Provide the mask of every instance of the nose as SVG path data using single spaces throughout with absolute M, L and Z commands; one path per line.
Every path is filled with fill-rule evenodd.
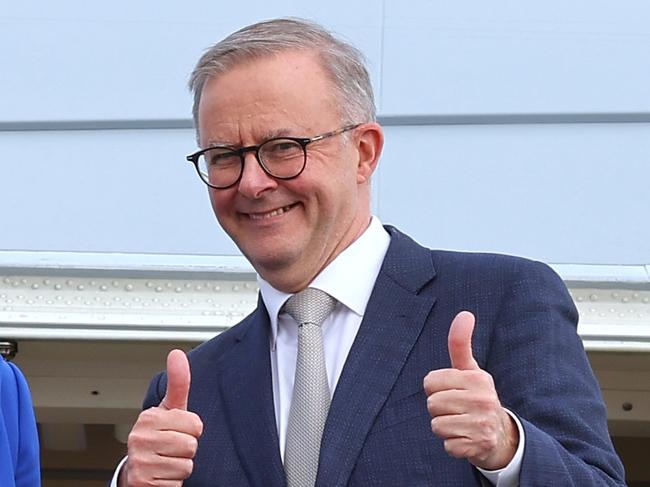
M 265 172 L 259 163 L 254 153 L 249 152 L 245 154 L 242 175 L 238 185 L 238 191 L 246 197 L 254 199 L 260 198 L 266 191 L 277 188 L 277 181 Z

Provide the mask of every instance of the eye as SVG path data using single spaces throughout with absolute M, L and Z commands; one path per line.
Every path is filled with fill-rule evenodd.
M 279 162 L 297 157 L 303 158 L 303 150 L 301 145 L 295 141 L 290 139 L 274 139 L 263 144 L 260 150 L 264 159 L 270 162 Z
M 241 161 L 239 155 L 235 152 L 227 149 L 219 148 L 215 148 L 204 153 L 203 156 L 206 166 L 210 169 L 221 169 L 239 165 Z

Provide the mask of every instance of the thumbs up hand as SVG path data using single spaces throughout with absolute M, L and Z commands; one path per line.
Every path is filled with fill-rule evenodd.
M 140 414 L 128 437 L 128 459 L 120 474 L 119 487 L 132 487 L 158 485 L 169 487 L 181 487 L 185 479 L 193 472 L 193 461 L 203 429 L 202 421 L 195 413 L 187 411 L 191 375 L 188 360 L 184 352 L 172 349 L 167 358 L 167 387 L 166 394 L 158 407 L 149 408 Z
M 516 451 L 519 439 L 517 427 L 513 420 L 501 405 L 491 375 L 480 368 L 473 356 L 471 342 L 475 321 L 473 314 L 463 310 L 454 319 L 449 330 L 448 345 L 452 368 L 435 370 L 428 373 L 423 382 L 425 392 L 427 396 L 427 408 L 432 418 L 431 429 L 438 436 L 444 440 L 445 451 L 453 457 L 466 458 L 474 465 L 485 470 L 495 470 L 503 468 L 509 464 Z

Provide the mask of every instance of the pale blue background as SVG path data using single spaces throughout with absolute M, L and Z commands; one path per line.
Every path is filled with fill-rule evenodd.
M 307 2 L 303 1 L 176 2 L 116 0 L 108 3 L 39 0 L 3 3 L 0 13 L 0 249 L 143 252 L 230 255 L 239 253 L 214 220 L 204 189 L 184 156 L 195 149 L 186 80 L 202 50 L 236 28 L 260 19 L 285 15 L 305 16 L 320 21 L 361 48 L 367 56 L 387 137 L 385 152 L 374 185 L 374 209 L 384 222 L 395 224 L 431 247 L 514 253 L 554 263 L 650 264 L 650 62 L 650 3 L 645 0 L 546 2 L 413 0 Z

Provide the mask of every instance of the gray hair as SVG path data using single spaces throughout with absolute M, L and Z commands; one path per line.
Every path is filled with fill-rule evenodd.
M 375 121 L 376 113 L 373 92 L 363 54 L 350 44 L 339 39 L 317 23 L 297 18 L 282 18 L 257 23 L 240 29 L 208 49 L 199 60 L 189 79 L 189 88 L 193 93 L 193 120 L 198 133 L 198 109 L 204 84 L 211 78 L 223 74 L 233 67 L 243 62 L 268 57 L 283 51 L 292 50 L 313 51 L 318 57 L 324 69 L 333 83 L 340 99 L 341 115 L 347 123 Z

